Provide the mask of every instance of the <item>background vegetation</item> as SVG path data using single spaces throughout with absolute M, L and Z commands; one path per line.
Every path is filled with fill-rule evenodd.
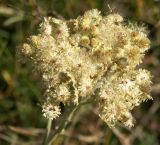
M 16 47 L 24 42 L 29 35 L 37 33 L 37 28 L 44 16 L 52 16 L 65 19 L 74 18 L 81 14 L 85 11 L 92 8 L 97 8 L 102 11 L 103 14 L 109 14 L 111 11 L 122 14 L 126 19 L 134 22 L 137 21 L 139 25 L 144 24 L 149 30 L 149 36 L 152 42 L 150 51 L 147 54 L 144 60 L 142 67 L 144 67 L 151 71 L 153 75 L 153 81 L 152 92 L 153 100 L 143 103 L 141 106 L 134 109 L 133 113 L 136 119 L 136 124 L 134 128 L 130 130 L 120 124 L 114 129 L 109 129 L 105 123 L 99 119 L 95 113 L 95 109 L 87 105 L 79 110 L 74 117 L 73 122 L 68 126 L 67 131 L 59 137 L 57 139 L 54 145 L 131 145 L 160 145 L 160 62 L 160 0 L 0 0 L 0 145 L 40 145 L 42 141 L 46 124 L 46 120 L 41 116 L 41 108 L 39 102 L 39 89 L 36 84 L 37 79 L 30 70 L 30 66 L 22 65 L 19 64 L 16 57 Z M 52 128 L 54 130 L 57 122 L 55 121 Z M 62 119 L 61 117 L 58 121 Z M 108 6 L 109 3 L 110 9 Z

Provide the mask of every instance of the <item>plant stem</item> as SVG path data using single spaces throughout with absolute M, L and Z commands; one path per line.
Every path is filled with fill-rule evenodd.
M 74 106 L 70 111 L 68 114 L 70 114 L 66 116 L 66 120 L 65 118 L 64 120 L 54 134 L 54 135 L 50 141 L 49 141 L 48 145 L 52 145 L 52 144 L 56 139 L 66 128 L 71 121 L 72 118 L 75 112 L 78 108 L 80 106 Z
M 48 119 L 46 130 L 46 132 L 44 140 L 42 145 L 47 145 L 48 141 L 48 139 L 50 132 L 52 124 L 52 120 L 50 119 Z

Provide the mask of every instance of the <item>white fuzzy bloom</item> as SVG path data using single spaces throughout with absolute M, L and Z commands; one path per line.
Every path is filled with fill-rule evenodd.
M 135 84 L 134 83 L 134 82 L 128 79 L 127 80 L 123 80 L 121 84 L 118 86 L 120 86 L 120 90 L 121 88 L 124 92 L 128 92 L 132 90 L 130 89 L 133 89 Z
M 52 120 L 58 118 L 56 117 L 60 117 L 58 116 L 62 113 L 60 113 L 61 111 L 59 107 L 59 106 L 54 105 L 49 103 L 44 103 L 42 107 L 43 116 L 47 118 Z
M 136 79 L 137 83 L 141 84 L 142 83 L 148 82 L 149 79 L 150 81 L 150 76 L 148 71 L 140 69 L 138 72 Z
M 52 26 L 50 25 L 48 19 L 49 21 L 50 17 L 49 19 L 45 18 L 44 17 L 44 21 L 45 22 L 41 23 L 41 30 L 44 34 L 49 35 L 51 34 L 52 30 Z

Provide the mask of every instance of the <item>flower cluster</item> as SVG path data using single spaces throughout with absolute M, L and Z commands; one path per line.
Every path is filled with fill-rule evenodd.
M 84 12 L 84 16 L 80 16 L 76 19 L 67 20 L 62 20 L 50 17 L 45 19 L 40 25 L 40 34 L 32 36 L 28 39 L 28 43 L 26 43 L 18 50 L 18 54 L 25 60 L 33 65 L 34 70 L 41 76 L 41 82 L 43 90 L 43 94 L 46 101 L 43 106 L 43 112 L 45 117 L 53 119 L 60 115 L 60 108 L 57 106 L 61 103 L 66 104 L 74 103 L 77 104 L 82 100 L 86 100 L 88 99 L 95 100 L 96 98 L 99 116 L 111 127 L 115 125 L 118 121 L 129 127 L 133 126 L 133 118 L 130 112 L 134 107 L 139 105 L 142 102 L 148 99 L 151 99 L 150 92 L 151 77 L 149 71 L 142 69 L 138 69 L 137 67 L 142 61 L 145 51 L 148 50 L 150 42 L 147 36 L 146 30 L 142 27 L 138 27 L 137 25 L 124 23 L 123 17 L 118 14 L 110 14 L 106 16 L 102 16 L 100 12 L 96 9 Z

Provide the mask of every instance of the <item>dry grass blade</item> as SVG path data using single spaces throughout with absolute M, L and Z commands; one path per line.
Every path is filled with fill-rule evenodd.
M 4 6 L 0 6 L 0 15 L 6 16 L 10 16 L 15 14 L 15 10 L 11 8 Z
M 25 128 L 19 127 L 9 126 L 9 128 L 8 126 L 9 130 L 13 131 L 13 132 L 28 136 L 38 136 L 40 134 L 44 133 L 44 129 L 29 128 Z

